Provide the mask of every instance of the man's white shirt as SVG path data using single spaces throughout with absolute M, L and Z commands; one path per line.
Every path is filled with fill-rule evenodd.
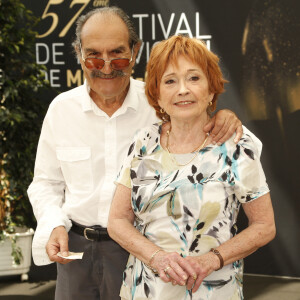
M 115 187 L 114 182 L 136 131 L 141 128 L 154 123 L 158 121 L 153 108 L 149 105 L 145 95 L 143 82 L 130 79 L 130 88 L 122 106 L 110 117 L 97 107 L 89 95 L 89 88 L 86 83 L 82 86 L 75 88 L 56 97 L 50 105 L 44 120 L 38 147 L 33 181 L 29 187 L 28 193 L 38 224 L 33 242 L 33 256 L 35 264 L 40 265 L 51 263 L 46 253 L 45 247 L 52 231 L 56 227 L 62 225 L 69 231 L 71 224 L 70 219 L 87 226 L 99 224 L 106 228 L 110 206 L 114 193 Z

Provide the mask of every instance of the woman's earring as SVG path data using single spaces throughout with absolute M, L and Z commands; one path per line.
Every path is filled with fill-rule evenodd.
M 209 106 L 213 106 L 211 105 L 213 104 L 211 100 L 209 103 Z
M 160 108 L 160 113 L 163 114 L 165 113 L 165 110 L 162 108 Z

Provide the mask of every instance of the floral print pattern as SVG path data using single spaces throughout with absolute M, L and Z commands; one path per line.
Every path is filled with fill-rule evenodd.
M 211 248 L 216 247 L 233 237 L 237 233 L 236 221 L 239 209 L 241 204 L 256 199 L 269 191 L 259 159 L 260 153 L 252 139 L 250 134 L 244 134 L 238 144 L 233 143 L 233 137 L 220 146 L 210 145 L 199 151 L 198 156 L 186 166 L 178 167 L 160 144 L 161 123 L 143 129 L 138 132 L 129 148 L 128 154 L 118 176 L 117 183 L 122 184 L 132 189 L 131 199 L 136 228 L 146 237 L 158 246 L 167 251 L 176 251 L 184 257 L 189 256 L 197 256 L 207 253 Z M 203 282 L 197 292 L 193 294 L 183 286 L 174 286 L 170 283 L 165 283 L 142 262 L 130 254 L 126 269 L 123 276 L 123 283 L 120 294 L 123 299 L 155 299 L 159 300 L 218 299 L 228 300 L 243 299 L 242 285 L 243 260 L 224 266 L 221 270 L 211 273 Z

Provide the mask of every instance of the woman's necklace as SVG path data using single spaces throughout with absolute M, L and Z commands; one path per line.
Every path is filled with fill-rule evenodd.
M 202 149 L 206 142 L 209 136 L 209 133 L 206 134 L 206 137 L 203 143 L 198 147 L 194 150 L 191 153 L 196 152 L 194 156 L 186 163 L 182 164 L 178 163 L 178 162 L 175 158 L 170 152 L 169 147 L 169 138 L 171 130 L 171 129 L 166 132 L 167 136 L 167 143 L 166 148 L 169 155 L 173 162 L 179 166 L 185 166 L 192 162 L 196 157 L 197 156 L 199 151 Z

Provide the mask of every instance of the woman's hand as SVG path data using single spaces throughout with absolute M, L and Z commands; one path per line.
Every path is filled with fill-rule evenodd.
M 185 285 L 188 278 L 191 277 L 196 276 L 196 273 L 190 262 L 184 258 L 183 258 L 176 252 L 170 252 L 160 251 L 154 258 L 150 266 L 155 269 L 158 273 L 161 279 L 165 282 L 172 282 L 174 286 L 177 284 L 181 285 Z
M 201 284 L 204 279 L 205 278 L 211 273 L 219 268 L 218 264 L 219 264 L 218 258 L 213 254 L 210 251 L 209 253 L 199 256 L 189 256 L 185 258 L 185 259 L 193 269 L 195 272 L 196 276 L 190 276 L 187 281 L 186 283 L 188 291 L 192 289 L 193 294 L 197 291 Z

